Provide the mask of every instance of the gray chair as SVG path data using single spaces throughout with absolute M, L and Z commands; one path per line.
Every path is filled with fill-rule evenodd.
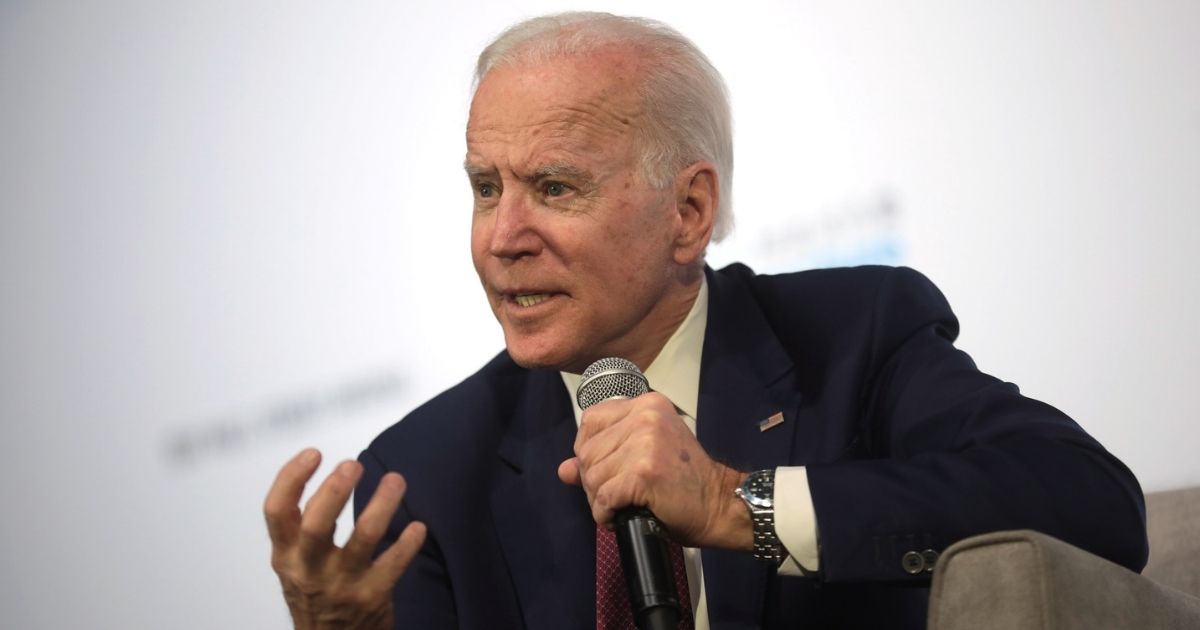
M 1044 534 L 1026 530 L 991 533 L 963 540 L 945 550 L 935 569 L 931 591 L 928 630 L 1064 630 L 1108 628 L 1163 628 L 1200 629 L 1200 487 L 1147 494 L 1147 521 L 1150 543 L 1150 561 L 1141 575 Z

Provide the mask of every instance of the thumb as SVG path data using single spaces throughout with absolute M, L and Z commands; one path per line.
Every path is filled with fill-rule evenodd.
M 580 486 L 581 484 L 579 465 L 579 461 L 577 457 L 572 457 L 562 462 L 558 468 L 558 476 L 563 483 L 570 485 Z

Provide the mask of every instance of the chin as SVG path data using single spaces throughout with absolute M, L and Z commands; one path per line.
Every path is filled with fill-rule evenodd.
M 532 340 L 507 339 L 506 344 L 508 353 L 515 363 L 524 368 L 531 369 L 550 369 L 580 373 L 589 363 L 578 350 L 552 344 L 548 345 L 537 343 Z

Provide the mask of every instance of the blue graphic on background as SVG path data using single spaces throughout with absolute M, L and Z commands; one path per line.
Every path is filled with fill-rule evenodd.
M 876 264 L 887 265 L 903 265 L 906 250 L 899 226 L 900 206 L 894 194 L 884 191 L 853 201 L 843 202 L 817 213 L 797 216 L 761 235 L 754 247 L 754 267 L 761 272 L 783 272 L 807 269 Z
M 822 268 L 867 265 L 899 265 L 903 263 L 903 244 L 898 235 L 892 235 L 873 241 L 865 241 L 854 246 L 843 249 L 832 248 L 825 251 L 820 251 L 810 256 L 802 268 Z

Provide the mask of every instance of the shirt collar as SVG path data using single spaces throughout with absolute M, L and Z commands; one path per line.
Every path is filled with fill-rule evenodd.
M 690 311 L 645 372 L 650 388 L 666 396 L 688 418 L 695 420 L 697 416 L 700 367 L 708 310 L 708 291 L 706 278 L 702 275 L 700 289 Z M 572 403 L 577 424 L 580 420 L 582 412 L 576 400 L 576 392 L 581 380 L 581 375 L 565 372 L 560 372 Z

